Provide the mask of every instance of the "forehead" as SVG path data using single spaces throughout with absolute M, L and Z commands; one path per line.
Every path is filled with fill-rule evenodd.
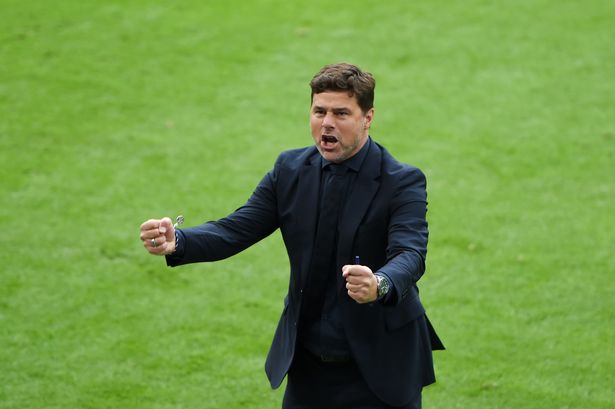
M 349 95 L 349 93 L 344 91 L 325 91 L 325 92 L 314 94 L 312 98 L 312 106 L 315 106 L 329 108 L 337 108 L 360 109 L 355 95 Z

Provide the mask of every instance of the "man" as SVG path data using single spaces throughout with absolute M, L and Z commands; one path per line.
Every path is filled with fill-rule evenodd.
M 264 367 L 272 387 L 277 389 L 288 374 L 283 408 L 421 408 L 421 388 L 435 381 L 431 349 L 444 349 L 426 317 L 418 295 L 417 282 L 424 272 L 428 232 L 426 218 L 426 179 L 419 169 L 399 163 L 381 146 L 370 139 L 369 130 L 374 117 L 373 105 L 375 81 L 371 75 L 350 64 L 326 65 L 311 81 L 312 96 L 310 124 L 315 146 L 281 153 L 271 171 L 265 175 L 246 204 L 225 218 L 192 228 L 174 229 L 169 218 L 149 220 L 142 224 L 140 238 L 151 254 L 165 255 L 169 266 L 222 259 L 234 255 L 280 228 L 290 261 L 290 281 L 284 308 Z

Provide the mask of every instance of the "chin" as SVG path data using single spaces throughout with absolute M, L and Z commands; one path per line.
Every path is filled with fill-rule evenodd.
M 320 151 L 322 157 L 328 161 L 336 163 L 342 161 L 341 155 L 339 153 L 331 152 L 326 152 Z

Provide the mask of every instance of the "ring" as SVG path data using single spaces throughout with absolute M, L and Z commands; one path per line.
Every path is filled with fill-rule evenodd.
M 151 239 L 151 243 L 152 247 L 157 247 L 158 244 L 157 244 L 155 239 Z

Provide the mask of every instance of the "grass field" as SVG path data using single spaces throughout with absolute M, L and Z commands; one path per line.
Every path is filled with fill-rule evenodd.
M 419 166 L 428 174 L 430 241 L 427 272 L 420 284 L 424 303 L 448 350 L 435 355 L 438 382 L 424 391 L 425 408 L 611 408 L 615 406 L 615 206 L 615 1 L 440 1 L 211 1 L 147 2 L 143 1 L 33 2 L 0 1 L 0 273 L 0 408 L 278 408 L 283 392 L 270 390 L 262 367 L 286 291 L 288 262 L 278 233 L 229 261 L 171 269 L 142 250 L 137 228 L 145 218 L 184 214 L 188 226 L 221 217 L 242 204 L 281 150 L 308 145 L 309 79 L 324 63 L 350 61 L 375 74 L 377 80 L 376 115 L 371 135 L 401 160 Z

